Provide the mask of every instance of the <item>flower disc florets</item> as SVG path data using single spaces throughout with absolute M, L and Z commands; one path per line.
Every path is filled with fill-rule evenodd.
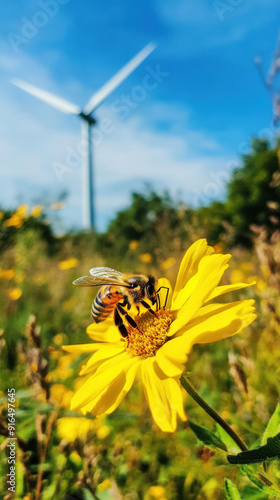
M 156 352 L 168 339 L 167 334 L 170 326 L 174 319 L 174 316 L 172 312 L 161 309 L 156 312 L 156 316 L 148 312 L 135 317 L 134 320 L 137 324 L 136 328 L 128 327 L 127 347 L 126 350 L 133 356 L 139 356 L 143 355 L 150 356 L 154 356 Z

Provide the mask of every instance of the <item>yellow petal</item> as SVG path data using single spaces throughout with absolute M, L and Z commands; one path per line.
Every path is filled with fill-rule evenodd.
M 200 239 L 190 246 L 182 260 L 179 270 L 175 287 L 174 292 L 174 299 L 179 292 L 196 272 L 197 272 L 199 263 L 204 256 L 209 255 L 214 253 L 214 248 L 207 246 L 207 239 Z
M 178 380 L 166 377 L 157 364 L 155 358 L 146 358 L 142 364 L 142 376 L 145 393 L 153 418 L 162 431 L 167 432 L 175 432 L 177 425 L 177 413 L 183 421 L 187 419 L 184 411 L 182 393 Z
M 95 415 L 109 414 L 113 412 L 120 404 L 124 398 L 131 388 L 135 379 L 141 360 L 134 358 L 131 365 L 126 372 L 123 371 L 117 375 L 115 379 L 109 384 L 107 388 L 92 401 L 89 404 L 82 408 L 83 413 L 91 412 Z
M 104 347 L 104 344 L 99 343 L 92 343 L 88 344 L 70 345 L 66 345 L 61 347 L 64 351 L 72 353 L 73 352 L 75 353 L 76 351 L 77 355 L 78 355 L 82 353 L 87 353 L 94 352 L 102 347 Z
M 156 353 L 156 360 L 159 366 L 164 373 L 169 377 L 180 377 L 185 370 L 185 365 L 186 363 L 193 344 L 192 338 L 185 335 L 179 337 L 172 339 L 164 344 Z
M 96 353 L 91 356 L 87 362 L 82 368 L 79 375 L 85 375 L 97 370 L 100 365 L 103 364 L 104 360 L 110 359 L 120 354 L 124 351 L 125 347 L 126 346 L 124 342 L 119 342 L 114 344 L 98 344 L 102 346 L 102 349 L 99 349 Z
M 208 298 L 212 292 L 220 282 L 221 278 L 228 266 L 227 263 L 231 256 L 229 255 L 214 254 L 203 257 L 199 265 L 198 271 L 194 277 L 189 281 L 172 305 L 172 307 L 178 308 L 178 304 L 183 302 L 185 300 L 184 305 L 178 313 L 177 317 L 171 325 L 169 332 L 170 337 L 177 332 L 185 325 L 186 325 Z
M 210 295 L 208 299 L 208 301 L 209 301 L 217 297 L 226 293 L 230 292 L 244 288 L 251 286 L 257 283 L 255 282 L 257 281 L 253 281 L 250 283 L 236 283 L 231 285 L 227 285 L 221 286 L 216 287 Z
M 125 352 L 104 363 L 107 365 L 100 369 L 99 374 L 94 374 L 88 377 L 84 384 L 79 389 L 71 400 L 71 410 L 74 411 L 88 404 L 92 400 L 94 399 L 104 391 L 112 381 L 116 379 L 119 374 L 123 372 L 125 373 L 130 366 L 134 363 L 134 358 L 128 357 L 130 356 Z
M 88 336 L 92 339 L 98 342 L 116 342 L 120 340 L 121 336 L 117 327 L 116 327 L 112 318 L 109 318 L 105 321 L 97 324 L 93 323 L 89 325 L 86 331 Z
M 255 305 L 254 299 L 250 299 L 226 304 L 214 304 L 208 305 L 200 309 L 196 315 L 183 331 L 183 335 L 179 338 L 185 338 L 187 342 L 200 343 L 208 343 L 217 341 L 234 335 L 242 329 L 252 323 L 256 317 L 254 303 Z
M 172 294 L 172 288 L 171 284 L 168 279 L 164 278 L 160 278 L 158 281 L 158 288 L 159 292 L 157 292 L 158 297 L 159 301 L 159 308 L 163 308 L 164 304 L 165 305 L 167 310 L 171 308 Z

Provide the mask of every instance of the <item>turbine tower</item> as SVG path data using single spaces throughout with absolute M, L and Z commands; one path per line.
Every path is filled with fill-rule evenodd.
M 152 42 L 146 46 L 112 77 L 96 92 L 92 96 L 84 108 L 82 109 L 78 106 L 68 101 L 36 87 L 19 79 L 15 79 L 10 82 L 55 108 L 67 114 L 72 114 L 81 117 L 81 128 L 83 151 L 82 157 L 83 159 L 83 224 L 85 228 L 92 230 L 95 226 L 95 210 L 94 197 L 93 174 L 93 160 L 91 134 L 91 127 L 95 125 L 96 121 L 92 114 L 115 89 L 141 64 L 156 47 Z

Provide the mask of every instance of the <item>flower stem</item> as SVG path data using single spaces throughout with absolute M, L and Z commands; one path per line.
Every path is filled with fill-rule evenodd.
M 184 388 L 188 393 L 205 411 L 208 415 L 212 418 L 222 427 L 238 446 L 243 452 L 248 450 L 246 446 L 243 442 L 226 421 L 211 408 L 201 397 L 190 383 L 185 373 L 181 378 L 181 383 Z

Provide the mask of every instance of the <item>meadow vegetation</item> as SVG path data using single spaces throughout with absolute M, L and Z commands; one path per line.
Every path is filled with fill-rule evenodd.
M 29 207 L 23 205 L 12 211 L 2 210 L 0 214 L 0 250 L 1 254 L 0 325 L 0 474 L 3 479 L 6 473 L 7 417 L 7 392 L 10 387 L 16 389 L 17 483 L 15 496 L 7 494 L 5 479 L 0 487 L 0 497 L 29 500 L 70 499 L 182 500 L 239 499 L 262 500 L 280 498 L 280 474 L 278 460 L 240 466 L 229 464 L 226 451 L 198 439 L 188 421 L 215 431 L 233 455 L 239 451 L 193 400 L 186 395 L 185 406 L 189 420 L 180 424 L 175 434 L 162 434 L 152 419 L 140 387 L 133 388 L 118 410 L 106 418 L 85 417 L 69 411 L 69 401 L 81 382 L 77 376 L 86 356 L 62 352 L 61 345 L 87 343 L 86 327 L 91 323 L 90 309 L 94 294 L 92 289 L 72 286 L 72 281 L 97 266 L 108 266 L 123 271 L 139 271 L 167 277 L 173 285 L 182 256 L 187 248 L 199 238 L 204 237 L 219 251 L 229 251 L 233 258 L 222 284 L 256 282 L 255 286 L 233 293 L 229 299 L 256 298 L 258 319 L 238 335 L 217 343 L 194 346 L 187 365 L 189 378 L 200 394 L 240 435 L 249 449 L 260 447 L 262 435 L 277 405 L 280 385 L 280 308 L 279 299 L 280 283 L 279 180 L 278 145 L 273 147 L 265 141 L 253 140 L 251 152 L 242 158 L 241 167 L 235 171 L 228 186 L 226 200 L 195 210 L 171 199 L 168 193 L 160 195 L 149 189 L 142 193 L 134 193 L 129 207 L 117 214 L 103 234 L 73 232 L 60 237 L 54 234 L 41 206 Z M 278 420 L 274 433 L 280 432 L 280 410 Z

